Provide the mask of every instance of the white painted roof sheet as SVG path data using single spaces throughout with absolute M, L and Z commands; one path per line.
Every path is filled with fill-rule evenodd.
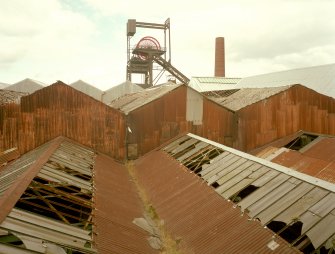
M 216 91 L 222 90 L 235 89 L 235 85 L 242 79 L 238 78 L 218 77 L 192 77 L 188 85 L 199 92 Z
M 5 88 L 7 90 L 15 91 L 20 92 L 28 93 L 30 94 L 40 89 L 41 89 L 48 85 L 44 83 L 28 78 L 13 84 Z
M 326 65 L 316 66 L 310 67 L 290 70 L 277 72 L 266 74 L 254 76 L 244 78 L 237 83 L 236 88 L 255 88 L 274 87 L 292 85 L 296 84 L 300 84 L 316 91 L 322 94 L 333 97 L 335 98 L 335 64 L 330 64 Z
M 136 93 L 141 91 L 144 90 L 143 88 L 129 81 L 125 81 L 127 82 L 122 83 L 103 92 L 102 100 L 105 104 L 109 104 L 110 103 L 114 100 L 123 96 L 127 94 Z

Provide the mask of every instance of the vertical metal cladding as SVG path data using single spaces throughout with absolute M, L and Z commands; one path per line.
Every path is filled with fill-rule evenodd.
M 224 37 L 218 37 L 216 38 L 215 49 L 215 76 L 218 77 L 225 77 L 225 46 Z

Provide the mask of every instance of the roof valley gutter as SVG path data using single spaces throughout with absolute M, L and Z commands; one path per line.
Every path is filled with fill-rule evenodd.
M 236 155 L 244 158 L 258 163 L 271 168 L 278 171 L 296 178 L 301 179 L 307 182 L 330 191 L 335 192 L 335 184 L 316 178 L 294 170 L 280 165 L 249 154 L 240 151 L 233 148 L 228 147 L 218 143 L 198 136 L 190 133 L 189 132 L 188 136 L 201 141 L 212 145 L 220 148 L 226 151 Z
M 32 165 L 30 165 L 28 170 L 27 170 L 20 176 L 16 179 L 14 184 L 8 189 L 6 191 L 3 196 L 0 197 L 0 205 L 1 209 L 0 218 L 0 223 L 2 223 L 14 206 L 16 202 L 21 196 L 22 194 L 27 188 L 33 179 L 38 173 L 46 162 L 48 161 L 50 156 L 51 156 L 64 140 L 64 137 L 57 137 L 50 145 Z M 18 181 L 19 177 L 23 179 L 22 181 Z

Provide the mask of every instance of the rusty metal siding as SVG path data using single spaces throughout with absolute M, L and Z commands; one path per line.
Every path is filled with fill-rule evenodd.
M 86 145 L 122 161 L 125 156 L 125 149 L 124 145 L 125 135 L 124 117 L 122 113 L 105 105 L 78 91 L 60 82 L 55 83 L 55 84 L 40 90 L 31 95 L 21 98 L 21 105 L 6 105 L 1 107 L 0 128 L 0 151 L 17 146 L 22 154 L 60 135 L 68 137 L 84 145 Z
M 295 85 L 289 89 L 267 99 L 248 106 L 236 112 L 236 116 L 239 122 L 238 131 L 238 137 L 234 145 L 235 148 L 245 151 L 249 151 L 276 140 L 294 133 L 301 130 L 318 133 L 329 134 L 335 134 L 335 101 L 334 99 L 318 93 L 300 85 Z
M 180 86 L 156 100 L 144 105 L 129 113 L 127 117 L 127 125 L 130 129 L 127 134 L 127 143 L 133 147 L 133 144 L 137 144 L 137 148 L 138 156 L 142 155 L 152 150 L 172 138 L 184 132 L 190 132 L 228 145 L 232 145 L 234 124 L 232 112 L 204 97 L 202 103 L 203 112 L 202 117 L 202 124 L 198 125 L 199 122 L 187 121 L 187 106 L 186 99 L 189 88 L 185 86 Z
M 167 229 L 172 236 L 179 240 L 183 253 L 300 253 L 299 251 L 290 247 L 282 238 L 275 237 L 275 241 L 280 245 L 273 251 L 267 246 L 273 239 L 273 233 L 267 229 L 263 228 L 260 223 L 252 220 L 250 222 L 246 216 L 241 215 L 239 208 L 233 208 L 233 205 L 218 195 L 212 188 L 208 186 L 196 175 L 192 174 L 177 161 L 169 157 L 161 151 L 155 151 L 136 161 L 136 171 L 139 182 L 145 189 L 153 205 L 161 219 L 164 220 Z
M 95 205 L 94 218 L 95 229 L 94 240 L 98 253 L 104 254 L 117 253 L 123 254 L 128 253 L 140 254 L 159 253 L 150 247 L 147 238 L 149 237 L 148 233 L 139 227 L 132 223 L 133 219 L 143 217 L 143 207 L 134 186 L 130 180 L 129 176 L 124 166 L 113 161 L 113 159 L 103 155 L 98 155 L 96 159 L 94 168 L 95 174 L 94 183 L 95 189 L 94 201 Z

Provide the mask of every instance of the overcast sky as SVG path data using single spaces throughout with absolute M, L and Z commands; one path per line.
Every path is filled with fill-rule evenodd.
M 126 26 L 128 18 L 143 22 L 164 23 L 168 17 L 171 21 L 172 64 L 187 76 L 214 76 L 214 50 L 216 37 L 225 37 L 226 49 L 226 77 L 243 77 L 277 71 L 331 63 L 335 63 L 335 20 L 334 16 L 335 0 L 209 0 L 203 1 L 117 0 L 0 0 L 0 82 L 14 83 L 28 77 L 50 84 L 59 79 L 68 84 L 81 79 L 101 89 L 107 89 L 126 80 L 126 65 L 127 47 Z M 138 29 L 138 33 L 131 39 L 134 44 L 144 35 L 162 36 L 158 32 L 147 29 Z

